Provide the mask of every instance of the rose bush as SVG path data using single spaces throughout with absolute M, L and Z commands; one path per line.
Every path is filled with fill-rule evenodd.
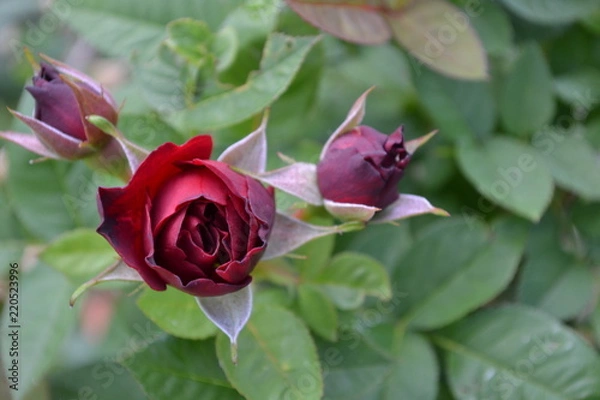
M 274 193 L 254 179 L 234 171 L 226 163 L 209 160 L 212 149 L 211 136 L 198 136 L 180 146 L 168 142 L 149 154 L 139 167 L 128 184 L 122 188 L 100 188 L 98 197 L 99 207 L 103 220 L 98 230 L 116 250 L 128 266 L 135 269 L 152 289 L 164 291 L 168 284 L 194 296 L 218 296 L 240 290 L 251 282 L 250 273 L 265 250 L 275 216 Z
M 317 180 L 320 192 L 325 199 L 341 203 L 348 203 L 365 205 L 383 209 L 398 199 L 399 195 L 397 186 L 411 158 L 404 145 L 403 126 L 399 128 L 389 136 L 381 133 L 368 126 L 359 126 L 339 136 L 326 148 L 322 158 L 317 167 Z

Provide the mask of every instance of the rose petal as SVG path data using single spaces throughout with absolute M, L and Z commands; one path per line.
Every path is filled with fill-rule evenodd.
M 83 83 L 87 85 L 98 93 L 102 93 L 102 88 L 100 84 L 87 75 L 76 69 L 70 66 L 52 58 L 48 57 L 47 55 L 41 54 L 40 57 L 49 63 L 58 70 L 59 73 L 75 78 Z M 110 97 L 113 102 L 114 107 L 117 108 L 116 104 L 112 98 Z
M 125 188 L 99 188 L 98 195 L 98 204 L 102 222 L 97 230 L 100 234 L 104 236 L 115 249 L 123 258 L 126 263 L 137 270 L 154 290 L 165 290 L 164 283 L 161 279 L 147 264 L 146 257 L 153 255 L 153 240 L 149 217 L 146 209 L 147 199 L 154 197 L 156 193 L 165 180 L 178 173 L 180 169 L 175 163 L 182 160 L 192 160 L 196 157 L 209 157 L 212 146 L 212 140 L 210 136 L 199 136 L 192 139 L 182 146 L 178 146 L 172 143 L 165 143 L 149 155 L 141 164 L 129 183 Z
M 207 135 L 201 135 L 191 139 L 182 146 L 178 146 L 172 143 L 165 143 L 149 154 L 146 158 L 140 165 L 128 185 L 113 202 L 109 205 L 108 215 L 116 214 L 120 213 L 129 208 L 140 209 L 144 207 L 145 198 L 146 192 L 150 198 L 156 197 L 158 191 L 167 180 L 180 173 L 180 166 L 181 162 L 186 160 L 205 159 L 209 157 L 212 150 L 212 138 Z
M 213 172 L 226 185 L 228 190 L 232 195 L 243 198 L 247 198 L 248 195 L 246 177 L 243 175 L 234 171 L 226 164 L 220 161 L 204 160 L 194 160 L 194 165 L 201 165 L 205 166 Z
M 199 279 L 191 282 L 187 285 L 182 287 L 177 287 L 181 290 L 189 294 L 199 297 L 205 297 L 220 296 L 238 291 L 249 285 L 253 279 L 248 275 L 242 282 L 235 284 L 217 282 L 207 279 Z
M 236 283 L 242 281 L 246 276 L 250 274 L 265 250 L 265 246 L 261 246 L 253 249 L 247 253 L 243 260 L 240 261 L 234 260 L 218 267 L 215 272 L 219 277 L 228 282 Z
M 379 204 L 373 204 L 380 200 L 382 188 L 385 186 L 385 181 L 382 179 L 380 171 L 374 167 L 371 163 L 365 161 L 364 157 L 353 149 L 346 149 L 342 150 L 334 150 L 328 153 L 327 160 L 320 163 L 317 167 L 317 175 L 319 187 L 324 198 L 340 203 L 347 203 L 362 204 L 382 208 Z M 344 169 L 340 169 L 340 165 L 344 165 Z
M 28 86 L 25 88 L 32 96 L 35 100 L 36 105 L 35 110 L 35 119 L 48 125 L 74 138 L 84 141 L 86 140 L 84 125 L 76 97 L 70 87 L 61 80 L 54 80 L 49 82 L 42 79 L 35 79 L 35 86 Z
M 197 246 L 192 239 L 190 232 L 186 231 L 183 231 L 178 242 L 178 246 L 186 256 L 189 261 L 200 268 L 203 266 L 210 268 L 217 262 L 217 255 L 220 250 L 220 243 L 218 240 L 212 250 L 212 252 L 207 251 L 204 247 Z
M 146 257 L 153 253 L 153 239 L 151 233 L 148 209 L 144 206 L 140 209 L 124 209 L 121 214 L 106 214 L 107 211 L 112 212 L 110 206 L 121 197 L 124 189 L 116 188 L 111 189 L 99 188 L 98 195 L 99 212 L 103 222 L 97 230 L 112 246 L 128 266 L 137 270 L 147 284 L 154 290 L 166 290 L 166 285 L 159 275 L 151 269 L 146 261 Z
M 249 177 L 246 177 L 248 194 L 247 199 L 248 199 L 247 203 L 248 207 L 247 212 L 262 222 L 268 227 L 272 227 L 275 216 L 275 210 L 274 191 L 266 189 L 257 181 Z M 261 238 L 265 241 L 267 239 L 266 235 L 262 235 Z
M 227 203 L 226 188 L 222 181 L 209 170 L 203 167 L 196 167 L 192 170 L 183 171 L 171 177 L 152 200 L 152 221 L 155 233 L 160 228 L 165 219 L 177 211 L 178 208 L 185 204 L 197 199 L 205 199 L 209 202 L 225 205 Z
M 247 224 L 240 216 L 231 201 L 227 205 L 225 212 L 228 226 L 228 230 L 230 233 L 230 241 L 231 255 L 230 259 L 233 261 L 240 261 L 245 257 L 247 250 L 247 246 L 246 246 L 249 234 L 249 228 Z

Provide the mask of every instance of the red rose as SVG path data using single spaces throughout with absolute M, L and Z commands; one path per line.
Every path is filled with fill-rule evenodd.
M 103 220 L 98 230 L 116 250 L 127 265 L 135 269 L 152 289 L 163 290 L 170 285 L 195 296 L 219 296 L 239 290 L 251 283 L 250 274 L 265 250 L 275 215 L 274 194 L 254 179 L 236 172 L 223 162 L 208 160 L 212 149 L 211 136 L 198 136 L 179 146 L 167 142 L 149 154 L 136 171 L 128 185 L 123 188 L 99 188 L 99 207 Z
M 341 203 L 348 203 L 359 204 L 376 207 L 383 209 L 398 199 L 399 195 L 397 186 L 410 159 L 410 155 L 404 146 L 403 127 L 399 128 L 389 136 L 381 133 L 368 126 L 359 126 L 339 136 L 329 145 L 317 167 L 317 178 L 319 189 L 325 199 Z

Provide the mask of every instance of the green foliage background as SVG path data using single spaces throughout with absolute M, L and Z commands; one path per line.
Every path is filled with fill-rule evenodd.
M 34 0 L 10 0 L 0 3 L 0 102 L 30 114 L 33 102 L 20 92 L 32 72 L 21 53 L 23 45 L 71 64 L 102 80 L 123 104 L 119 127 L 129 139 L 150 149 L 168 140 L 180 143 L 200 132 L 211 132 L 217 144 L 215 154 L 256 128 L 263 107 L 271 106 L 268 129 L 269 167 L 283 166 L 275 152 L 314 163 L 325 140 L 342 121 L 353 100 L 372 85 L 377 87 L 368 99 L 365 123 L 387 134 L 403 123 L 409 140 L 437 128 L 441 132 L 417 153 L 400 185 L 401 192 L 420 194 L 451 213 L 451 218 L 427 216 L 310 242 L 297 252 L 307 257 L 264 262 L 255 269 L 256 303 L 251 321 L 240 337 L 238 366 L 231 365 L 228 340 L 200 313 L 192 298 L 172 290 L 160 293 L 125 285 L 100 286 L 70 310 L 67 301 L 75 288 L 114 261 L 114 251 L 93 231 L 99 222 L 95 200 L 96 186 L 119 184 L 103 173 L 91 171 L 84 163 L 48 162 L 29 164 L 32 154 L 2 142 L 0 162 L 0 272 L 5 277 L 11 262 L 19 262 L 21 275 L 21 388 L 10 392 L 0 380 L 0 398 L 5 399 L 226 399 L 527 399 L 600 399 L 600 10 L 596 0 L 475 1 L 483 11 L 472 20 L 489 61 L 489 81 L 468 81 L 449 78 L 429 69 L 392 41 L 378 46 L 360 46 L 322 35 L 277 0 L 174 1 L 146 0 L 56 0 L 42 11 Z M 0 359 L 7 360 L 7 312 L 3 312 Z M 88 326 L 108 304 L 108 330 Z M 0 128 L 27 132 L 0 109 Z M 280 207 L 294 206 L 295 199 L 279 195 Z M 312 222 L 332 223 L 327 217 L 314 210 Z M 457 7 L 469 7 L 474 1 L 456 0 Z

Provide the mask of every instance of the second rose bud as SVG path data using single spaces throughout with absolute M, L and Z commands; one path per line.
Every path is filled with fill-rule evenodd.
M 317 167 L 317 180 L 319 189 L 324 199 L 340 203 L 359 204 L 383 209 L 399 198 L 398 185 L 411 158 L 404 145 L 403 126 L 388 136 L 368 126 L 357 126 L 350 131 L 335 138 L 325 150 L 322 158 Z

